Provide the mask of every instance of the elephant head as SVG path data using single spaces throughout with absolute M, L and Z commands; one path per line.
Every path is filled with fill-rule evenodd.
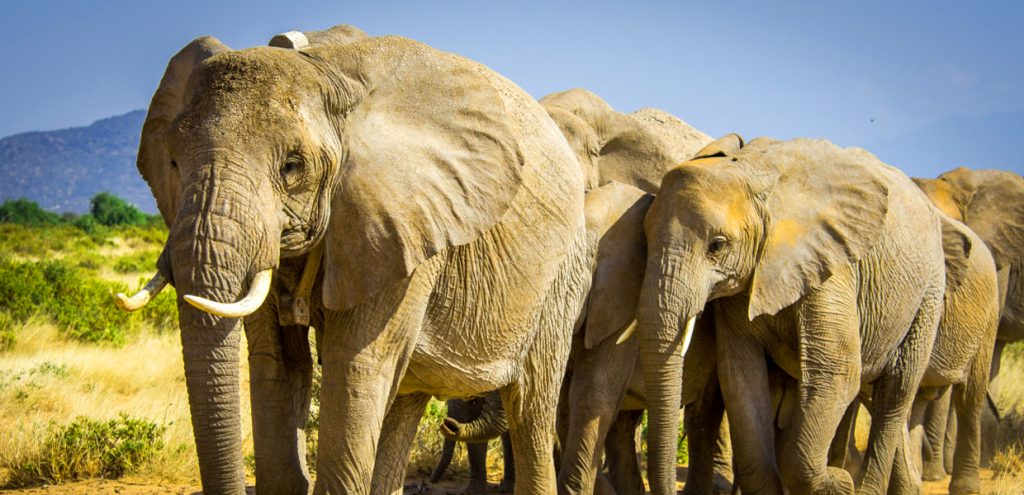
M 748 319 L 775 314 L 824 282 L 831 274 L 863 257 L 880 239 L 888 208 L 888 192 L 877 160 L 861 150 L 839 148 L 826 142 L 800 139 L 784 143 L 764 138 L 745 144 L 738 135 L 728 135 L 708 145 L 692 159 L 667 173 L 645 219 L 648 255 L 638 314 L 641 357 L 649 409 L 649 476 L 654 494 L 674 492 L 676 442 L 683 352 L 691 336 L 694 320 L 708 301 L 730 296 L 747 298 Z
M 711 141 L 710 137 L 674 116 L 660 110 L 647 108 L 628 114 L 617 112 L 596 94 L 583 89 L 573 89 L 545 96 L 539 101 L 558 125 L 584 170 L 587 182 L 587 190 L 591 190 L 612 180 L 641 189 L 649 193 L 656 193 L 661 178 L 668 169 L 692 157 L 696 151 Z
M 521 154 L 499 91 L 479 65 L 399 37 L 368 38 L 348 43 L 328 43 L 299 50 L 263 47 L 231 51 L 211 37 L 195 39 L 170 61 L 144 125 L 138 163 L 171 230 L 149 294 L 165 279 L 176 285 L 187 386 L 204 490 L 238 493 L 244 487 L 238 396 L 239 320 L 259 308 L 271 287 L 271 273 L 284 258 L 302 255 L 323 244 L 323 306 L 329 310 L 345 311 L 411 274 L 422 261 L 449 247 L 468 243 L 497 223 L 520 186 Z M 120 300 L 129 309 L 139 306 L 148 295 Z
M 950 217 L 964 223 L 982 238 L 991 251 L 999 270 L 1009 266 L 1024 264 L 1024 178 L 1015 173 L 999 170 L 973 170 L 962 167 L 940 175 L 937 179 L 914 179 L 915 183 L 926 193 L 935 205 Z

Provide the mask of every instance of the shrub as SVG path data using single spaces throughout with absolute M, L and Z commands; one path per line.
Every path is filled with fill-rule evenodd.
M 10 350 L 16 342 L 16 337 L 14 329 L 15 321 L 8 312 L 4 310 L 0 310 L 0 352 Z
M 7 484 L 12 487 L 19 487 L 45 483 L 54 484 L 95 477 L 117 478 L 133 471 L 153 456 L 162 446 L 162 435 L 165 428 L 147 420 L 130 418 L 123 413 L 119 418 L 103 421 L 80 417 L 66 425 L 51 424 L 48 436 L 38 456 L 11 467 Z
M 101 224 L 106 226 L 123 225 L 145 225 L 149 223 L 148 216 L 129 203 L 114 195 L 106 192 L 101 192 L 92 198 L 91 203 L 91 213 L 95 220 Z
M 146 250 L 148 251 L 141 251 L 119 257 L 115 261 L 113 266 L 114 270 L 120 273 L 129 273 L 152 272 L 156 264 L 157 259 L 160 255 L 160 251 Z
M 10 223 L 31 226 L 54 225 L 62 223 L 61 216 L 43 209 L 37 203 L 24 198 L 20 198 L 15 200 L 6 200 L 0 207 L 0 223 Z

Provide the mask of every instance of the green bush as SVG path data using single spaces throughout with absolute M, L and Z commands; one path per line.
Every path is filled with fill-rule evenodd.
M 114 270 L 120 273 L 128 273 L 151 272 L 153 271 L 161 251 L 157 250 L 149 250 L 145 251 L 140 251 L 120 257 L 116 259 L 113 266 Z
M 37 203 L 24 198 L 20 198 L 15 200 L 6 200 L 0 207 L 0 223 L 9 223 L 30 226 L 55 225 L 62 223 L 62 219 L 60 215 L 43 209 Z
M 23 322 L 35 314 L 51 317 L 62 332 L 79 340 L 91 342 L 106 342 L 122 345 L 129 333 L 138 330 L 144 320 L 160 329 L 172 327 L 177 320 L 176 295 L 170 286 L 136 316 L 119 310 L 113 303 L 113 294 L 127 291 L 127 287 L 122 284 L 105 281 L 89 275 L 68 261 L 19 262 L 0 259 L 0 307 L 4 308 L 14 322 Z
M 49 434 L 38 456 L 11 468 L 8 483 L 9 487 L 20 487 L 46 483 L 53 484 L 96 477 L 118 478 L 135 470 L 162 448 L 162 434 L 166 428 L 147 420 L 130 418 L 123 413 L 119 418 L 106 421 L 101 421 L 80 417 L 66 425 L 51 425 Z
M 101 224 L 106 226 L 123 225 L 147 225 L 149 222 L 149 217 L 134 206 L 126 202 L 122 199 L 112 194 L 106 192 L 102 192 L 91 198 L 91 213 L 95 220 Z
M 10 350 L 16 344 L 16 337 L 14 329 L 15 324 L 14 320 L 8 312 L 4 310 L 0 310 L 0 352 Z

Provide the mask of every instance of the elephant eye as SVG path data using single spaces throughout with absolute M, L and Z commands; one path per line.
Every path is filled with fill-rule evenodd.
M 300 179 L 304 168 L 304 164 L 299 156 L 293 156 L 288 157 L 281 168 L 281 176 L 287 186 L 292 186 Z
M 713 255 L 719 253 L 726 247 L 727 243 L 727 239 L 723 236 L 716 236 L 712 238 L 708 245 L 708 253 Z
M 170 162 L 171 167 L 173 168 L 177 168 L 178 166 L 175 160 L 172 159 Z

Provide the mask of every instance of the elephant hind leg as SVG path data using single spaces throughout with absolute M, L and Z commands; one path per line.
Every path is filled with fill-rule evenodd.
M 373 474 L 371 493 L 377 495 L 398 495 L 402 493 L 410 449 L 414 441 L 418 425 L 424 409 L 430 398 L 428 394 L 411 394 L 397 397 L 389 409 L 384 419 L 377 451 Z
M 633 411 L 621 411 L 610 428 L 605 443 L 605 449 L 610 481 L 617 495 L 643 495 L 645 491 L 638 461 L 635 440 L 635 432 L 643 413 L 642 409 Z
M 947 388 L 938 399 L 930 403 L 926 411 L 924 423 L 926 440 L 923 445 L 922 454 L 923 459 L 922 478 L 927 481 L 936 481 L 944 479 L 946 475 L 945 462 L 946 454 L 945 450 L 947 428 L 949 423 L 949 414 L 951 406 L 951 400 L 952 388 Z
M 963 383 L 953 386 L 953 403 L 957 418 L 957 435 L 953 461 L 952 479 L 949 487 L 951 495 L 979 493 L 980 487 L 979 471 L 981 456 L 981 437 L 982 417 L 988 404 L 986 386 L 988 382 L 988 376 L 991 354 L 984 345 L 972 364 L 968 379 Z

